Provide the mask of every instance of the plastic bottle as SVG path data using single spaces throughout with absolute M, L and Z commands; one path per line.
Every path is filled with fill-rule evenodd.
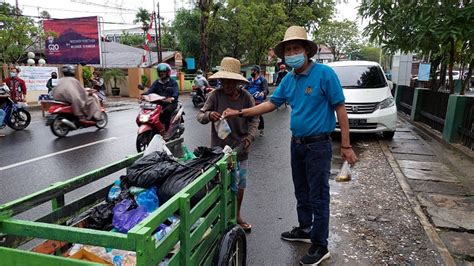
M 113 183 L 115 184 L 110 188 L 108 195 L 109 202 L 110 201 L 112 201 L 118 198 L 121 192 L 120 181 L 121 180 L 117 180 Z
M 119 255 L 115 255 L 113 258 L 113 265 L 116 266 L 121 266 L 122 264 L 123 257 Z

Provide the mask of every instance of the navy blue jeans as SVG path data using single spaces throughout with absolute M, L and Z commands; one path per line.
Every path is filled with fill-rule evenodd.
M 297 202 L 297 210 L 299 226 L 302 228 L 307 228 L 312 227 L 311 232 L 311 241 L 315 244 L 326 246 L 329 232 L 330 198 L 329 180 L 331 165 L 332 150 L 330 137 L 329 139 L 307 144 L 303 144 L 291 143 L 291 163 L 293 180 Z

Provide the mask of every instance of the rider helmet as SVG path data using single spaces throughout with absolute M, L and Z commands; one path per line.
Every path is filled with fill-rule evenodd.
M 197 76 L 198 75 L 202 75 L 203 73 L 203 71 L 199 69 L 199 70 L 196 71 Z
M 63 65 L 61 69 L 61 70 L 64 75 L 64 76 L 71 77 L 75 76 L 75 66 L 71 65 Z
M 279 67 L 280 71 L 281 70 L 287 69 L 286 68 L 285 64 L 281 64 Z
M 171 74 L 171 69 L 170 65 L 169 65 L 166 63 L 160 63 L 157 65 L 157 69 L 158 75 L 160 72 L 164 72 L 166 73 L 166 77 L 168 77 L 169 78 Z

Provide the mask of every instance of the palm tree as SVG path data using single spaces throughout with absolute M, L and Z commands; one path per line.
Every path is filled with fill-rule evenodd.
M 135 20 L 132 22 L 136 24 L 139 23 L 143 24 L 142 25 L 142 28 L 146 34 L 150 26 L 151 20 L 151 14 L 144 8 L 139 8 L 139 9 L 135 16 Z

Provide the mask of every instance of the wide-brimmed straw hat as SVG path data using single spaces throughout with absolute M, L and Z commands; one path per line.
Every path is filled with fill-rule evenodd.
M 211 79 L 231 79 L 245 82 L 249 82 L 248 81 L 244 76 L 243 77 L 240 71 L 241 69 L 241 65 L 240 61 L 234 58 L 230 57 L 224 57 L 221 62 L 219 67 L 219 71 L 208 78 Z
M 283 41 L 277 44 L 274 50 L 275 54 L 280 58 L 284 58 L 284 50 L 285 46 L 288 42 L 298 40 L 298 41 L 302 41 L 307 44 L 307 45 L 310 49 L 310 51 L 308 55 L 310 57 L 314 56 L 317 52 L 318 48 L 317 44 L 312 41 L 308 40 L 306 31 L 303 27 L 297 26 L 291 26 L 286 30 Z

